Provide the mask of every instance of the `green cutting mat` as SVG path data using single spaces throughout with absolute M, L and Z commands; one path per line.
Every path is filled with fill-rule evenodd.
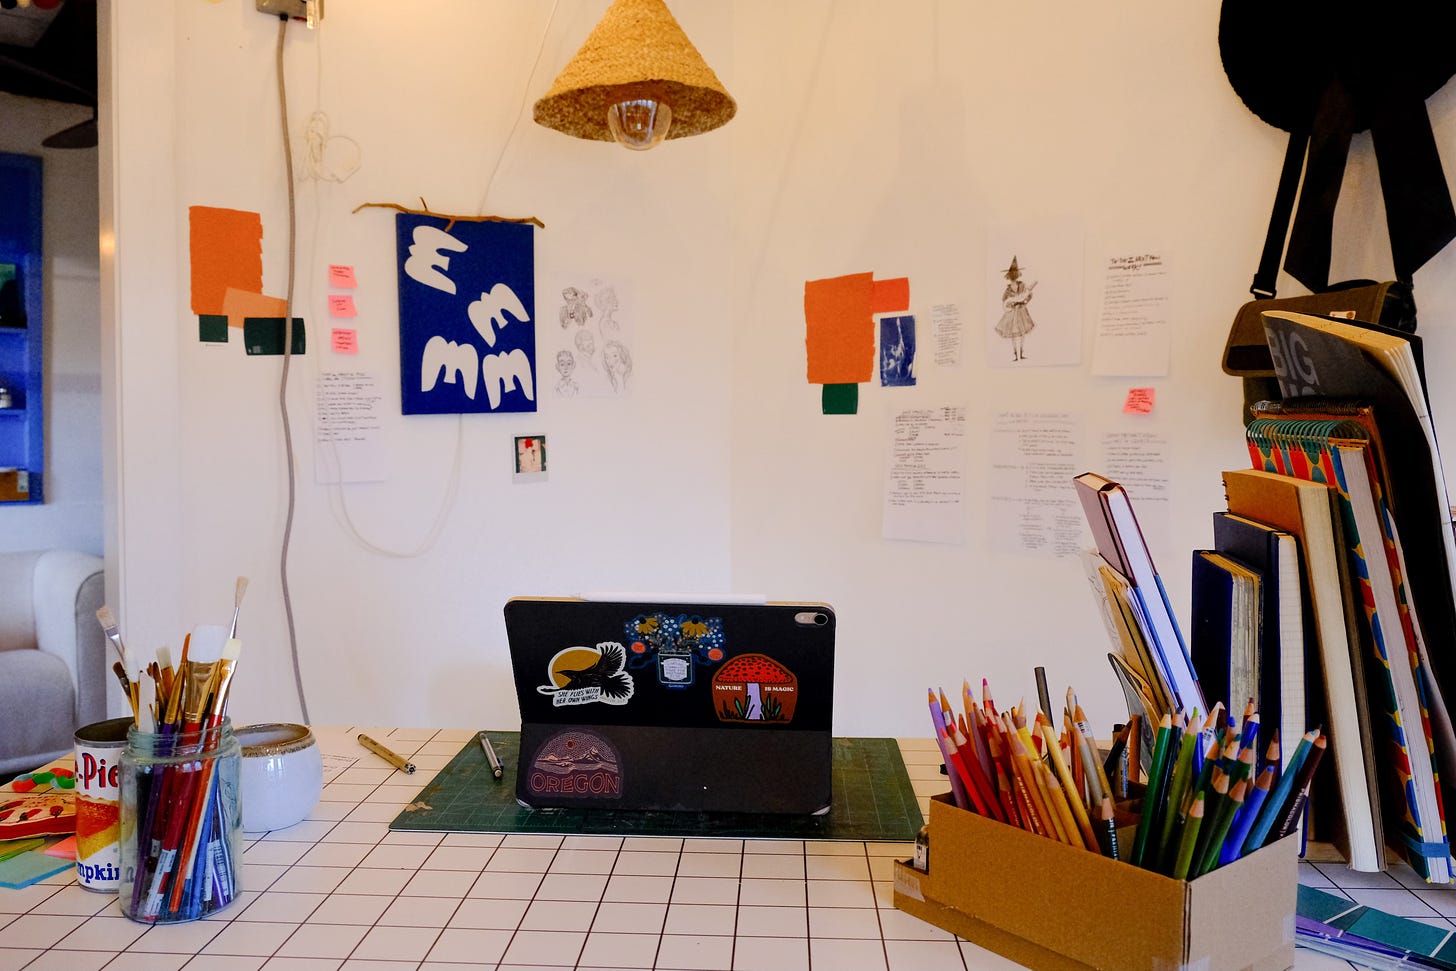
M 912 841 L 924 822 L 898 747 L 893 738 L 833 738 L 833 790 L 831 812 L 818 816 L 740 813 L 714 813 L 565 809 L 529 810 L 515 801 L 515 778 L 519 745 L 519 733 L 487 732 L 506 770 L 502 780 L 493 779 L 481 746 L 472 738 L 417 796 L 412 804 L 389 825 L 392 830 L 511 833 L 635 835 L 650 836 L 875 841 Z

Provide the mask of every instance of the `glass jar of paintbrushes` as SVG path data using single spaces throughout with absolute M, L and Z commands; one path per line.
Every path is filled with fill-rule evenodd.
M 174 669 L 170 649 L 158 646 L 155 660 L 142 666 L 125 646 L 114 614 L 103 604 L 96 616 L 119 658 L 113 668 L 132 709 L 133 721 L 120 762 L 120 907 L 126 917 L 149 924 L 196 920 L 217 912 L 238 898 L 241 867 L 241 818 L 239 796 L 241 749 L 227 714 L 228 693 L 242 646 L 236 636 L 239 610 L 248 579 L 239 576 L 235 588 L 232 625 L 203 625 L 183 640 L 180 662 Z
M 230 720 L 224 717 L 215 725 L 149 733 L 132 726 L 121 761 L 121 864 L 120 905 L 124 915 L 139 922 L 166 923 L 201 919 L 224 908 L 239 896 L 242 846 L 239 798 L 240 746 L 234 737 Z

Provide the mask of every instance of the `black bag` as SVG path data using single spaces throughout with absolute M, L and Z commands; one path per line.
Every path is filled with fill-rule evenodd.
M 1262 326 L 1262 311 L 1278 309 L 1355 318 L 1414 333 L 1416 317 L 1411 285 L 1414 272 L 1456 236 L 1456 217 L 1424 102 L 1456 72 L 1456 45 L 1449 44 L 1450 28 L 1456 29 L 1456 6 L 1423 4 L 1404 0 L 1372 17 L 1362 4 L 1268 3 L 1258 0 L 1222 0 L 1219 30 L 1220 55 L 1231 85 L 1248 108 L 1265 122 L 1290 133 L 1264 248 L 1250 293 L 1256 298 L 1242 305 L 1231 327 L 1222 362 L 1225 372 L 1244 379 L 1246 423 L 1251 402 L 1280 398 Z M 1328 283 L 1333 219 L 1352 135 L 1368 128 L 1378 165 L 1396 280 L 1382 283 L 1366 280 Z M 1277 299 L 1275 289 L 1281 256 L 1287 272 L 1313 292 L 1305 296 Z M 1271 39 L 1299 38 L 1299 43 L 1271 51 Z
M 1285 160 L 1263 252 L 1250 292 L 1256 298 L 1243 304 L 1236 314 L 1227 339 L 1222 362 L 1224 372 L 1243 379 L 1244 389 L 1243 419 L 1246 425 L 1252 417 L 1252 405 L 1261 401 L 1277 401 L 1281 397 L 1263 326 L 1262 313 L 1268 310 L 1285 310 L 1324 316 L 1346 317 L 1378 323 L 1410 334 L 1416 330 L 1416 309 L 1409 279 L 1381 282 L 1359 279 L 1328 285 L 1314 293 L 1277 299 L 1275 289 L 1279 263 L 1288 233 L 1291 211 L 1305 151 L 1299 135 L 1293 135 Z

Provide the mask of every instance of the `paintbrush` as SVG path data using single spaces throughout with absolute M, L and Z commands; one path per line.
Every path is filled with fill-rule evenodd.
M 122 661 L 115 661 L 112 667 L 114 673 L 133 711 L 133 717 L 134 723 L 139 718 L 138 705 L 138 697 L 135 690 L 137 684 L 129 678 Z
M 106 637 L 111 641 L 125 670 L 131 670 L 131 666 L 127 662 L 126 651 L 119 630 L 119 626 L 109 606 L 103 604 L 96 612 L 97 619 L 102 627 Z
M 240 576 L 236 579 L 235 590 L 234 612 L 229 631 L 228 638 L 232 639 L 236 637 L 238 619 L 241 603 L 246 592 L 248 584 L 248 577 Z
M 156 664 L 159 670 L 159 677 L 158 682 L 161 686 L 164 694 L 170 694 L 174 677 L 174 671 L 169 647 L 164 645 L 157 648 L 156 655 Z

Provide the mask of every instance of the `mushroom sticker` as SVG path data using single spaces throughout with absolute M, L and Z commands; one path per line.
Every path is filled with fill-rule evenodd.
M 713 702 L 718 719 L 725 722 L 741 722 L 745 721 L 786 724 L 792 719 L 798 691 L 797 677 L 781 664 L 765 655 L 753 653 L 735 656 L 714 674 L 712 681 Z

